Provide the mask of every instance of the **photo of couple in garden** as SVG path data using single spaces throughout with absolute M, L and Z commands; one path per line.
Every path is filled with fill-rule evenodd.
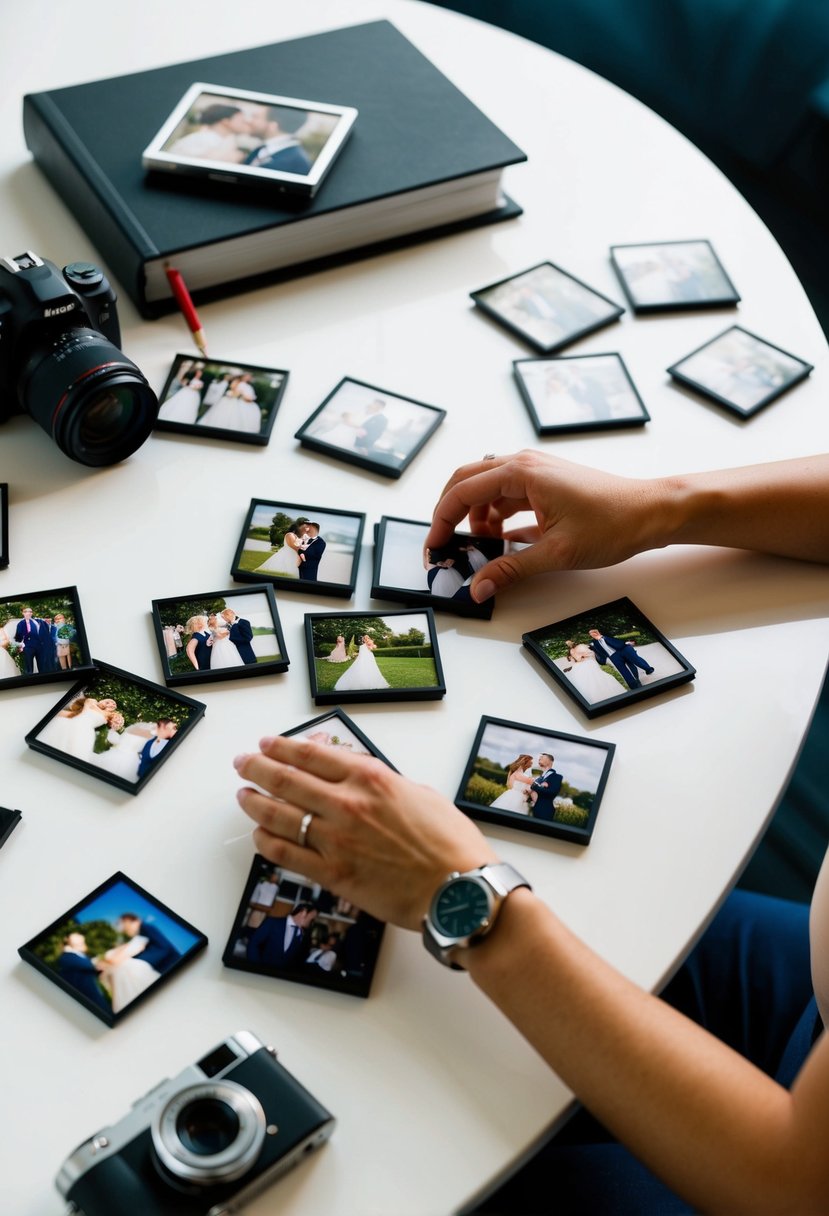
M 243 581 L 287 580 L 303 589 L 318 590 L 320 585 L 351 591 L 354 581 L 364 516 L 356 513 L 335 513 L 294 504 L 254 500 L 251 504 L 231 573 Z
M 190 433 L 227 432 L 233 437 L 251 442 L 267 442 L 287 378 L 287 372 L 247 365 L 231 364 L 177 355 L 161 395 L 156 429 L 183 431 Z
M 24 960 L 32 962 L 110 1025 L 132 1003 L 207 942 L 205 938 L 121 874 L 116 874 L 77 906 L 19 950 Z
M 343 616 L 329 615 L 306 615 L 315 697 L 331 693 L 331 700 L 350 694 L 372 693 L 377 695 L 366 699 L 384 699 L 382 694 L 429 692 L 440 697 L 446 691 L 437 659 L 436 640 L 433 621 L 428 611 L 421 613 L 393 613 L 385 616 L 353 614 Z
M 615 746 L 493 718 L 483 718 L 456 801 L 457 805 L 473 817 L 525 827 L 586 842 L 592 831 Z
M 172 680 L 199 677 L 259 674 L 277 664 L 283 669 L 287 664 L 278 630 L 275 601 L 269 587 L 258 591 L 221 592 L 153 602 L 156 631 L 167 674 Z
M 11 598 L 0 601 L 0 685 L 6 681 L 42 676 L 52 679 L 77 667 L 84 668 L 90 666 L 76 596 L 72 587 L 53 591 L 40 593 L 26 598 Z

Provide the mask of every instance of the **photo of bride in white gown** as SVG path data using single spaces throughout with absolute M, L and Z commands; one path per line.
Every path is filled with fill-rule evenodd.
M 508 767 L 506 780 L 507 788 L 505 792 L 497 797 L 490 805 L 492 809 L 499 809 L 520 814 L 529 815 L 533 803 L 528 797 L 529 789 L 534 779 L 532 775 L 533 756 L 522 752 Z
M 162 421 L 179 423 L 189 425 L 195 425 L 201 403 L 204 383 L 198 370 L 164 401 L 159 410 L 158 419 Z
M 334 691 L 351 691 L 390 688 L 389 683 L 383 676 L 372 652 L 378 648 L 369 635 L 363 635 L 357 657 L 349 667 L 339 678 L 334 686 Z
M 55 715 L 44 727 L 39 736 L 42 742 L 70 756 L 90 762 L 96 762 L 94 750 L 96 730 L 107 724 L 107 712 L 99 706 L 98 701 L 90 697 L 80 697 Z
M 10 653 L 10 640 L 4 628 L 0 626 L 0 680 L 15 678 L 19 677 L 21 673 Z
M 212 644 L 210 650 L 210 670 L 234 667 L 241 667 L 245 665 L 237 647 L 230 639 L 229 628 L 221 616 L 211 614 L 208 619 L 208 626 L 212 639 Z
M 298 579 L 302 552 L 309 542 L 304 530 L 304 525 L 294 524 L 284 534 L 282 545 L 274 555 L 257 568 L 257 572 Z
M 564 674 L 585 699 L 591 702 L 597 702 L 621 695 L 627 691 L 626 686 L 603 669 L 599 664 L 593 651 L 585 644 L 575 644 L 568 640 L 568 660 L 563 665 Z
M 109 950 L 97 961 L 100 968 L 100 981 L 110 995 L 113 1013 L 117 1013 L 160 978 L 160 974 L 153 966 L 137 957 L 148 946 L 148 938 L 141 936 L 135 936 L 128 941 Z

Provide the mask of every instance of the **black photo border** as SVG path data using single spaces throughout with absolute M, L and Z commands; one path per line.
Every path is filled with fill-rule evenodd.
M 476 306 L 507 330 L 516 335 L 535 350 L 548 355 L 556 353 L 577 341 L 617 321 L 626 312 L 625 308 L 557 264 L 549 260 L 545 260 L 475 290 L 469 293 Z M 544 344 L 534 337 L 525 329 L 505 317 L 503 313 L 481 298 L 485 293 L 530 273 L 545 266 L 551 267 L 606 303 L 611 310 L 607 316 L 577 330 L 550 344 Z
M 741 296 L 737 291 L 731 278 L 726 271 L 710 240 L 706 238 L 689 238 L 684 240 L 657 241 L 616 244 L 610 246 L 610 260 L 632 312 L 637 315 L 705 310 L 721 307 L 735 307 L 741 302 Z M 731 290 L 730 294 L 696 301 L 667 301 L 659 303 L 645 304 L 637 303 L 635 293 L 628 282 L 626 273 L 616 260 L 615 251 L 619 249 L 647 249 L 662 246 L 676 246 L 702 244 L 708 246 L 712 258 Z
M 0 596 L 0 608 L 10 601 L 24 601 L 40 597 L 61 595 L 73 599 L 74 605 L 73 617 L 77 643 L 84 659 L 81 663 L 71 668 L 41 673 L 25 674 L 0 680 L 0 690 L 68 680 L 77 680 L 79 673 L 91 674 L 95 668 L 95 663 L 91 656 L 77 587 L 72 584 L 62 587 L 34 590 L 23 593 Z
M 295 433 L 294 437 L 305 448 L 392 479 L 399 479 L 433 435 L 446 416 L 446 410 L 395 391 L 372 384 L 351 376 L 344 376 L 335 386 Z M 307 429 L 346 383 L 352 383 L 385 396 L 393 397 L 430 412 L 435 415 L 433 422 L 399 466 L 393 467 L 381 461 L 373 460 L 333 444 L 328 444 L 322 439 L 307 435 Z
M 9 488 L 8 483 L 0 482 L 0 570 L 9 566 Z
M 620 352 L 597 352 L 591 354 L 525 357 L 513 360 L 513 373 L 517 386 L 538 436 L 589 431 L 623 429 L 643 426 L 652 419 Z M 542 423 L 529 389 L 521 372 L 521 366 L 528 363 L 552 363 L 596 359 L 616 359 L 622 373 L 639 405 L 641 416 L 632 416 L 625 418 L 551 424 Z
M 721 405 L 737 416 L 743 419 L 750 418 L 805 380 L 814 369 L 813 365 L 781 347 L 763 338 L 742 326 L 734 324 L 710 339 L 684 356 L 665 370 L 674 380 L 704 397 Z M 794 360 L 801 365 L 801 371 L 785 384 L 773 389 L 755 405 L 750 408 L 742 408 L 729 399 L 716 393 L 691 377 L 682 373 L 681 367 L 688 360 L 733 331 L 739 330 L 761 344 Z
M 544 626 L 523 634 L 522 641 L 525 647 L 570 699 L 577 703 L 587 718 L 592 719 L 650 698 L 695 679 L 696 670 L 667 638 L 628 597 L 620 597 L 601 605 L 588 607 Z M 593 703 L 587 700 L 548 657 L 537 639 L 563 623 L 589 615 L 598 617 L 602 612 L 623 610 L 639 618 L 644 625 L 655 634 L 659 642 L 682 666 L 683 670 L 637 689 L 631 689 L 605 701 Z
M 261 498 L 252 498 L 250 502 L 230 570 L 231 577 L 238 583 L 258 583 L 266 581 L 281 590 L 292 591 L 350 599 L 354 595 L 366 518 L 365 513 L 328 507 L 289 503 Z M 286 578 L 241 569 L 240 564 L 245 545 L 246 536 L 256 509 L 261 507 L 296 508 L 296 512 L 308 513 L 313 512 L 354 518 L 359 520 L 351 571 L 351 580 L 347 583 L 340 583 Z
M 400 517 L 383 515 L 375 529 L 375 544 L 372 579 L 371 597 L 413 605 L 427 605 L 435 610 L 465 617 L 488 619 L 492 617 L 495 601 L 493 596 L 480 604 L 471 600 L 455 601 L 450 598 L 433 595 L 428 591 L 411 590 L 381 583 L 380 579 L 387 523 L 411 524 L 429 529 L 431 523 Z M 500 538 L 478 537 L 468 533 L 455 531 L 454 535 L 471 541 L 484 540 L 490 542 L 500 540 L 503 552 L 504 541 Z
M 74 904 L 18 949 L 18 955 L 86 1009 L 110 1027 L 116 1026 L 146 999 L 152 995 L 208 945 L 208 937 L 184 918 L 180 916 L 122 871 L 117 871 L 96 888 Z M 162 913 L 198 939 L 171 969 L 165 972 L 151 985 L 138 995 L 120 1012 L 109 1015 L 51 968 L 33 950 L 37 942 L 59 928 L 63 923 L 107 891 L 118 881 L 126 882 L 143 898 L 155 905 Z
M 80 681 L 53 706 L 25 736 L 25 741 L 31 749 L 89 775 L 129 794 L 137 795 L 178 749 L 178 745 L 188 735 L 207 710 L 205 704 L 154 682 L 101 661 L 93 660 L 93 666 L 87 674 L 86 678 Z M 158 760 L 143 777 L 135 782 L 129 781 L 40 741 L 36 736 L 56 714 L 84 691 L 92 679 L 99 676 L 110 676 L 129 682 L 163 696 L 191 709 L 187 722 L 177 731 L 173 746 L 165 748 Z
M 389 703 L 399 701 L 441 700 L 446 694 L 446 684 L 439 649 L 437 632 L 433 609 L 427 606 L 418 606 L 410 608 L 388 611 L 364 610 L 354 610 L 346 612 L 306 613 L 304 619 L 306 651 L 311 695 L 316 705 L 347 703 Z M 409 689 L 384 689 L 348 690 L 343 693 L 320 691 L 317 684 L 314 651 L 313 627 L 316 621 L 332 618 L 355 618 L 362 619 L 368 617 L 386 618 L 416 615 L 425 615 L 429 631 L 429 644 L 432 648 L 438 683 L 432 687 L 417 687 Z
M 14 830 L 22 819 L 22 814 L 19 810 L 2 807 L 0 807 L 0 848 L 5 844 Z
M 552 838 L 564 839 L 583 846 L 590 843 L 616 748 L 616 744 L 595 739 L 485 715 L 480 720 L 473 743 L 454 802 L 457 807 L 471 818 Z M 543 821 L 511 812 L 491 809 L 465 799 L 464 794 L 473 772 L 475 761 L 486 730 L 491 725 L 500 726 L 544 736 L 552 741 L 560 740 L 602 750 L 606 755 L 587 825 L 583 829 L 568 824 Z
M 290 662 L 286 649 L 273 586 L 267 582 L 241 588 L 233 588 L 180 596 L 171 596 L 152 600 L 152 622 L 166 686 L 170 688 L 189 684 L 211 684 L 223 681 L 249 679 L 264 675 L 283 673 L 288 670 Z M 215 672 L 194 670 L 190 672 L 174 674 L 170 672 L 159 611 L 165 606 L 176 603 L 183 599 L 208 599 L 245 596 L 264 593 L 272 620 L 280 658 L 271 662 L 241 667 L 221 668 Z
M 163 405 L 180 360 L 216 363 L 232 368 L 240 368 L 246 373 L 265 373 L 271 375 L 278 374 L 283 377 L 273 404 L 265 430 L 254 434 L 224 428 L 174 422 L 156 419 L 153 428 L 154 432 L 162 432 L 184 434 L 201 438 L 220 439 L 256 446 L 265 446 L 269 443 L 274 424 L 285 392 L 290 374 L 288 370 L 217 359 L 212 356 L 180 352 L 175 355 L 159 397 L 159 407 Z

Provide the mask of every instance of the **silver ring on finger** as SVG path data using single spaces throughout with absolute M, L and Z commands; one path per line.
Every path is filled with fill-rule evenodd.
M 315 813 L 308 811 L 303 816 L 299 827 L 296 844 L 302 848 L 306 847 L 306 843 L 309 829 Z

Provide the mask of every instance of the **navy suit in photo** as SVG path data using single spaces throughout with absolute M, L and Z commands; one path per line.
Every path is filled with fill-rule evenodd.
M 170 740 L 162 740 L 163 745 L 154 756 L 151 753 L 151 748 L 157 741 L 155 737 L 146 742 L 139 755 L 139 761 L 138 765 L 137 778 L 141 779 L 163 755 L 164 751 Z
M 209 670 L 211 661 L 211 648 L 209 644 L 211 636 L 208 630 L 193 633 L 193 637 L 196 641 L 195 656 L 199 670 Z
M 163 973 L 170 969 L 181 957 L 180 952 L 155 925 L 142 921 L 139 931 L 140 936 L 147 937 L 148 945 L 135 957 L 149 964 L 159 973 Z
M 235 645 L 242 660 L 245 664 L 256 664 L 256 655 L 251 644 L 253 636 L 253 630 L 249 621 L 238 618 L 230 627 L 229 634 L 230 641 Z
M 316 581 L 318 577 L 318 568 L 326 547 L 326 542 L 318 535 L 303 552 L 304 558 L 299 564 L 299 576 L 300 580 Z
M 548 822 L 553 822 L 555 811 L 553 801 L 560 791 L 563 781 L 563 777 L 553 769 L 548 769 L 536 780 L 531 784 L 530 789 L 538 794 L 532 812 L 532 816 L 537 819 Z
M 311 167 L 311 162 L 299 143 L 293 143 L 276 151 L 272 155 L 261 157 L 262 149 L 257 149 L 248 155 L 245 162 L 258 169 L 264 169 L 296 174 L 307 175 Z
M 654 669 L 638 655 L 632 644 L 622 639 L 610 636 L 603 636 L 601 640 L 593 639 L 589 645 L 601 665 L 610 661 L 619 671 L 628 687 L 632 689 L 640 687 L 641 683 L 636 671 L 636 667 L 651 675 Z
M 39 673 L 52 670 L 54 665 L 50 661 L 50 653 L 52 646 L 52 641 L 50 627 L 43 620 L 32 617 L 28 623 L 24 618 L 19 622 L 16 629 L 14 640 L 23 644 L 23 655 L 26 674 L 35 674 L 35 661 Z
M 97 980 L 97 973 L 90 959 L 85 955 L 71 951 L 63 951 L 57 960 L 57 969 L 62 978 L 83 995 L 108 1013 L 112 1013 L 111 1005 L 102 992 Z
M 387 418 L 381 413 L 375 413 L 360 423 L 360 430 L 365 432 L 365 434 L 358 433 L 354 441 L 355 449 L 370 451 L 376 444 L 388 425 Z
M 286 917 L 268 917 L 255 931 L 249 940 L 246 953 L 249 960 L 261 963 L 270 967 L 285 969 L 296 966 L 303 962 L 308 952 L 305 932 L 294 928 L 294 933 L 287 946 L 285 942 L 286 930 Z

